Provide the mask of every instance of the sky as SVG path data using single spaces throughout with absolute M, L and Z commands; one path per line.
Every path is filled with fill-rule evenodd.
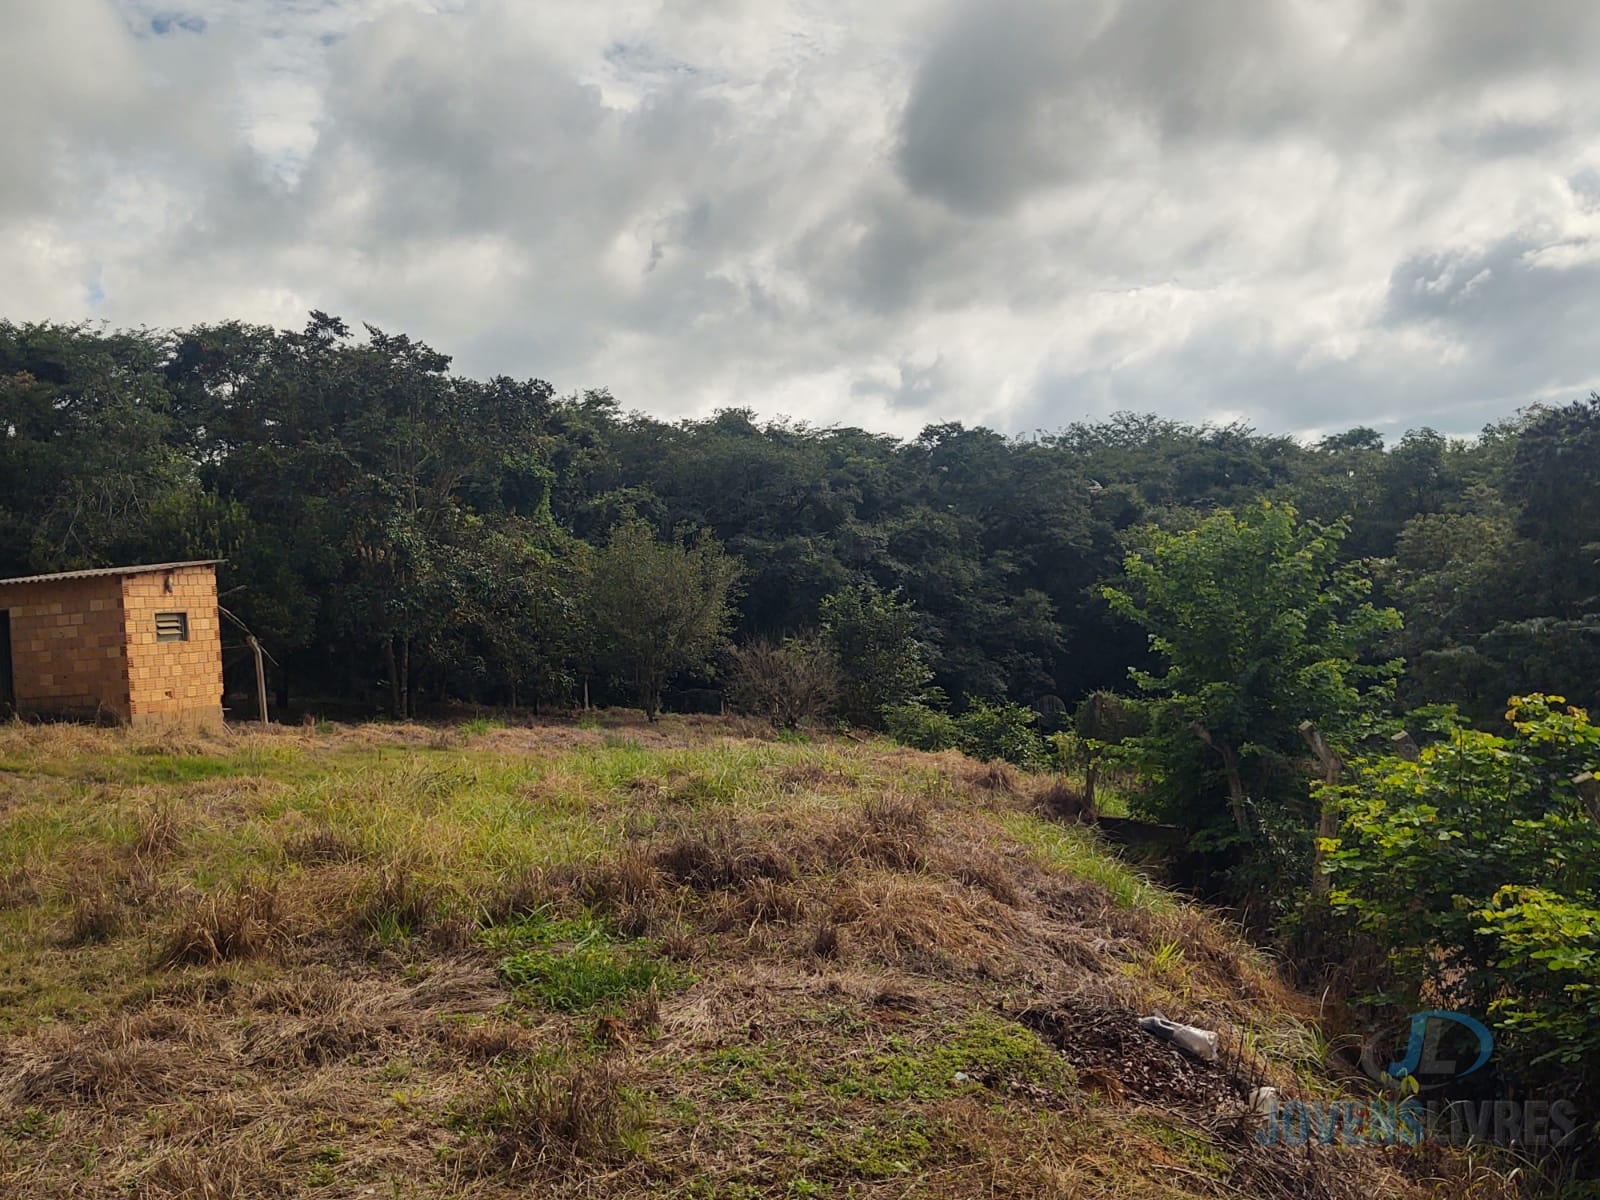
M 605 386 L 624 407 L 676 419 L 732 406 L 819 425 L 848 424 L 909 436 L 927 424 L 956 420 L 1022 435 L 1128 409 L 1314 437 L 1359 425 L 1468 434 L 1531 403 L 1580 398 L 1600 381 L 1600 5 L 1571 0 L 620 0 L 0 0 L 0 319 L 78 321 L 164 328 L 234 319 L 298 328 L 313 308 L 429 342 L 466 374 L 546 378 L 564 393 Z

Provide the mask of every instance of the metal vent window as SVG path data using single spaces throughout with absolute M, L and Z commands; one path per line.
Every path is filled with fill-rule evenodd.
M 156 613 L 156 641 L 161 642 L 189 641 L 189 632 L 187 614 L 182 612 Z

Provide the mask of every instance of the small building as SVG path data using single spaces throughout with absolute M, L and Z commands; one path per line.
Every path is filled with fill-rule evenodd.
M 134 725 L 171 722 L 191 724 L 221 723 L 223 686 L 219 610 L 214 560 L 84 570 L 0 580 L 0 706 L 23 714 L 111 719 Z

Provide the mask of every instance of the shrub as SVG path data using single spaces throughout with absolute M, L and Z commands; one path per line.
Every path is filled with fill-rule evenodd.
M 918 700 L 885 708 L 882 714 L 886 730 L 893 739 L 905 745 L 921 750 L 936 751 L 953 748 L 960 742 L 960 731 L 954 718 L 947 713 Z
M 1441 737 L 1416 758 L 1381 756 L 1356 761 L 1349 785 L 1322 789 L 1324 801 L 1338 803 L 1343 821 L 1338 837 L 1325 843 L 1334 907 L 1390 951 L 1392 1000 L 1413 1005 L 1428 997 L 1487 1017 L 1510 1065 L 1528 1086 L 1567 1086 L 1600 1074 L 1600 853 L 1589 774 L 1600 762 L 1600 730 L 1582 709 L 1564 707 L 1560 697 L 1512 698 L 1507 715 L 1513 733 L 1504 737 L 1460 727 L 1447 717 L 1432 730 Z
M 727 695 L 731 707 L 738 713 L 766 718 L 778 729 L 793 730 L 826 717 L 837 704 L 839 695 L 839 668 L 832 651 L 815 636 L 789 639 L 781 643 L 758 637 L 730 651 Z
M 966 711 L 956 721 L 960 736 L 960 748 L 968 754 L 983 761 L 1003 760 L 1027 770 L 1043 769 L 1051 763 L 1050 747 L 1035 729 L 1037 714 L 1028 706 L 1004 702 L 993 704 L 974 698 Z

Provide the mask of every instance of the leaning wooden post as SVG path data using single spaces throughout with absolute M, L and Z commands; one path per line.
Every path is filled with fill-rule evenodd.
M 1325 796 L 1320 801 L 1312 880 L 1313 895 L 1326 898 L 1330 890 L 1330 882 L 1323 869 L 1324 852 L 1323 843 L 1338 831 L 1335 823 L 1337 812 L 1330 798 Z M 1318 760 L 1323 772 L 1323 782 L 1328 788 L 1336 785 L 1344 768 L 1343 760 L 1328 745 L 1312 721 L 1304 719 L 1297 728 Z
M 248 634 L 247 642 L 254 655 L 256 675 L 259 720 L 263 725 L 268 724 L 267 692 L 263 659 L 263 652 L 260 642 L 253 634 Z

